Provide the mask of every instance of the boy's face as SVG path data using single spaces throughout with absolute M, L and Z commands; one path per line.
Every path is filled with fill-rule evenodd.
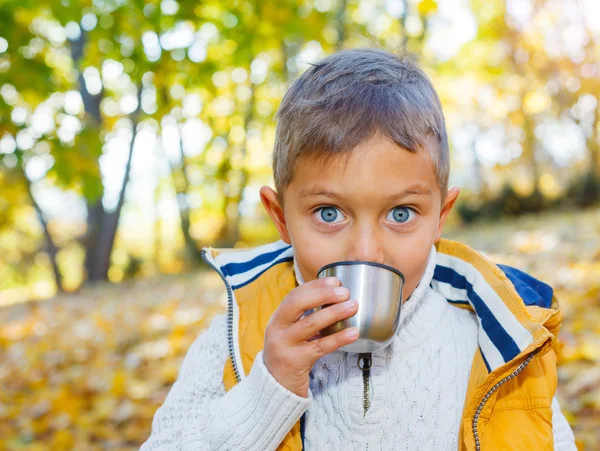
M 384 264 L 400 270 L 405 276 L 403 301 L 407 299 L 419 283 L 425 270 L 432 245 L 440 239 L 445 220 L 459 193 L 459 188 L 450 188 L 442 203 L 440 190 L 436 181 L 434 165 L 429 153 L 425 150 L 413 153 L 401 148 L 380 133 L 372 138 L 357 146 L 346 160 L 345 156 L 336 157 L 326 165 L 317 165 L 312 161 L 301 158 L 297 161 L 293 179 L 283 193 L 284 209 L 280 205 L 275 192 L 269 187 L 261 187 L 261 200 L 274 222 L 282 239 L 293 246 L 297 263 L 305 282 L 316 279 L 318 270 L 326 264 L 344 260 L 361 260 Z

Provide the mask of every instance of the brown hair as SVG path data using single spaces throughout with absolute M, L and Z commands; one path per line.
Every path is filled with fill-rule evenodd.
M 285 95 L 276 114 L 277 124 L 273 161 L 274 179 L 280 202 L 283 202 L 283 190 L 291 183 L 297 158 L 306 156 L 321 162 L 335 155 L 345 154 L 349 156 L 352 149 L 378 132 L 410 152 L 430 148 L 443 203 L 448 188 L 449 166 L 449 153 L 445 122 L 439 98 L 429 79 L 416 63 L 414 57 L 407 53 L 396 55 L 385 50 L 373 48 L 343 50 L 314 63 L 294 82 Z M 429 146 L 432 137 L 435 145 Z

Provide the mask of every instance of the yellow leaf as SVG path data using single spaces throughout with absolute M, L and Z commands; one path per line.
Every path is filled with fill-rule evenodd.
M 437 11 L 437 4 L 436 0 L 423 0 L 419 3 L 418 7 L 419 15 L 424 16 L 428 15 Z
M 125 392 L 127 376 L 123 370 L 118 370 L 114 373 L 112 382 L 111 393 L 117 396 L 122 396 Z
M 68 430 L 60 430 L 55 433 L 53 438 L 52 445 L 52 449 L 57 450 L 67 450 L 72 449 L 74 440 L 71 434 Z

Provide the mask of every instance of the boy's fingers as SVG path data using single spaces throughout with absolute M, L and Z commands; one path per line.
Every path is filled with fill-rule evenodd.
M 349 300 L 332 305 L 310 314 L 296 322 L 289 330 L 290 335 L 293 342 L 306 341 L 326 327 L 336 322 L 353 316 L 358 311 L 358 303 L 354 300 Z
M 306 344 L 307 348 L 312 360 L 315 361 L 320 358 L 337 350 L 343 346 L 347 345 L 355 341 L 358 337 L 358 332 L 356 328 L 352 327 L 353 328 L 348 328 L 331 335 L 323 337 L 317 340 L 312 341 Z
M 314 335 L 308 339 L 309 342 L 319 339 L 322 337 L 320 333 L 318 333 Z
M 308 287 L 304 290 L 300 290 L 286 297 L 276 312 L 276 321 L 282 325 L 290 325 L 298 321 L 306 311 L 319 306 L 338 303 L 348 299 L 349 293 L 347 288 L 339 286 L 334 287 L 322 285 L 315 287 Z

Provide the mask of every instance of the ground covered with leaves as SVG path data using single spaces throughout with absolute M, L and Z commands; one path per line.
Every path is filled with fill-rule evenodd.
M 0 309 L 0 450 L 137 450 L 149 434 L 152 417 L 174 381 L 186 350 L 215 314 L 224 310 L 225 298 L 220 279 L 211 273 L 199 273 L 87 288 L 77 294 L 60 296 L 50 300 L 10 306 Z M 600 449 L 600 247 L 600 209 L 572 214 L 552 214 L 474 226 L 450 232 L 446 237 L 464 242 L 482 251 L 495 262 L 509 264 L 530 273 L 555 287 L 564 308 L 564 321 L 561 333 L 560 386 L 559 399 L 576 435 L 580 449 L 591 450 Z

